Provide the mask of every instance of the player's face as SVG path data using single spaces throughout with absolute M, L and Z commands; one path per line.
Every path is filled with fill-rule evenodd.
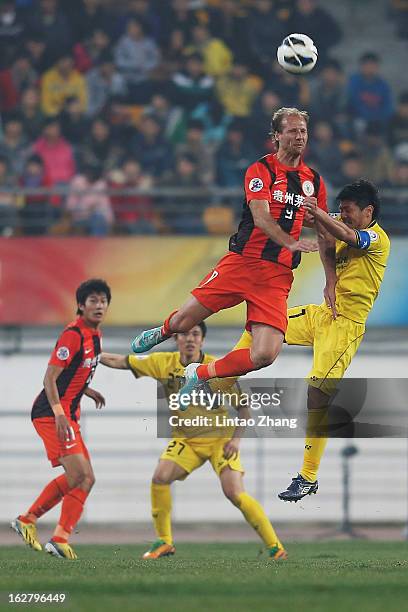
M 79 306 L 82 312 L 82 315 L 86 323 L 91 326 L 96 327 L 102 322 L 106 314 L 108 307 L 108 301 L 107 297 L 105 293 L 91 293 L 86 299 L 85 304 Z
M 304 119 L 296 115 L 289 115 L 282 120 L 282 131 L 277 133 L 276 137 L 279 143 L 279 148 L 290 155 L 295 156 L 302 155 L 307 143 L 308 137 L 307 125 Z
M 187 332 L 183 333 L 178 333 L 176 337 L 176 341 L 178 349 L 182 357 L 189 359 L 195 355 L 197 358 L 202 348 L 203 342 L 202 329 L 197 325 Z
M 373 207 L 370 205 L 363 209 L 361 209 L 355 202 L 346 200 L 341 202 L 339 208 L 342 221 L 348 226 L 353 229 L 363 229 L 367 227 L 371 221 L 372 217 Z

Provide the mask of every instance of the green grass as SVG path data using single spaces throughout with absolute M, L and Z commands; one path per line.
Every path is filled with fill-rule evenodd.
M 11 592 L 67 592 L 67 603 L 61 606 L 47 604 L 46 608 L 59 608 L 64 611 L 115 612 L 139 611 L 194 612 L 209 611 L 254 612 L 280 609 L 314 612 L 320 611 L 341 612 L 388 612 L 407 609 L 408 585 L 408 545 L 402 542 L 341 541 L 336 542 L 298 543 L 289 545 L 290 560 L 283 562 L 273 562 L 258 554 L 259 546 L 253 543 L 231 544 L 179 544 L 175 557 L 152 561 L 142 561 L 138 558 L 144 549 L 139 546 L 75 546 L 80 559 L 74 562 L 59 560 L 42 553 L 36 553 L 25 547 L 0 547 L 0 610 L 13 609 L 8 603 L 7 594 Z M 20 604 L 19 609 L 35 607 Z

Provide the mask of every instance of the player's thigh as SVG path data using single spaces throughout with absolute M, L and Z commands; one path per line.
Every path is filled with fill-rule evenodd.
M 188 472 L 182 467 L 173 461 L 169 459 L 159 459 L 159 461 L 152 478 L 153 483 L 158 484 L 170 484 L 176 480 L 183 480 L 188 476 Z
M 321 320 L 317 321 L 314 348 L 313 366 L 309 376 L 309 384 L 320 389 L 328 395 L 332 395 L 337 386 L 337 382 L 343 377 L 345 372 L 349 366 L 363 338 L 365 329 L 364 325 L 356 323 L 340 316 L 334 321 L 329 313 L 327 317 L 321 317 Z
M 166 448 L 161 455 L 160 460 L 170 461 L 182 468 L 185 472 L 184 478 L 193 471 L 201 466 L 205 462 L 205 458 L 199 456 L 199 455 L 189 443 L 187 439 L 175 439 L 170 441 Z
M 315 317 L 318 310 L 319 306 L 312 304 L 304 306 L 299 306 L 288 309 L 288 324 L 285 336 L 285 340 L 288 345 L 294 345 L 309 346 L 313 345 L 315 328 Z
M 232 471 L 239 473 L 244 474 L 244 470 L 242 466 L 239 451 L 227 460 L 224 455 L 224 446 L 230 440 L 226 438 L 216 438 L 212 443 L 211 454 L 208 456 L 213 469 L 219 477 L 227 466 Z

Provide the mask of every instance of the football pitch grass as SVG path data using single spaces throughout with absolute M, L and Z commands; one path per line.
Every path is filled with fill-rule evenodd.
M 146 547 L 95 545 L 74 547 L 81 559 L 72 562 L 56 559 L 44 553 L 37 553 L 23 546 L 0 547 L 0 610 L 52 607 L 67 611 L 107 611 L 111 612 L 144 611 L 197 612 L 206 611 L 257 612 L 261 610 L 295 610 L 352 612 L 352 607 L 360 612 L 392 611 L 407 609 L 408 587 L 408 545 L 403 542 L 357 541 L 288 543 L 289 561 L 276 562 L 269 560 L 265 553 L 259 557 L 259 547 L 256 543 L 224 544 L 218 543 L 180 544 L 174 557 L 151 561 L 142 561 L 139 557 Z M 66 602 L 62 604 L 9 604 L 8 593 L 66 593 Z

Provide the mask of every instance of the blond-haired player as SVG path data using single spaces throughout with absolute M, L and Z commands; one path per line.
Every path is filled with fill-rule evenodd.
M 151 487 L 151 504 L 153 521 L 157 539 L 142 557 L 146 559 L 153 559 L 174 554 L 175 550 L 172 533 L 171 514 L 172 500 L 170 486 L 175 480 L 183 480 L 209 460 L 220 481 L 224 494 L 242 513 L 247 521 L 260 536 L 273 559 L 285 559 L 287 555 L 261 505 L 244 490 L 243 477 L 243 470 L 240 459 L 240 439 L 244 431 L 244 427 L 221 428 L 215 424 L 215 417 L 229 416 L 227 410 L 222 406 L 209 412 L 202 406 L 190 406 L 187 413 L 178 411 L 174 413 L 191 419 L 197 415 L 203 415 L 212 422 L 201 427 L 184 427 L 181 421 L 173 434 L 173 438 L 162 454 L 153 475 Z M 177 393 L 183 380 L 184 368 L 192 362 L 207 364 L 216 359 L 202 351 L 206 328 L 203 322 L 186 332 L 175 334 L 178 352 L 155 352 L 143 358 L 132 355 L 126 356 L 103 353 L 100 362 L 109 367 L 120 369 L 130 369 L 136 377 L 148 376 L 161 382 L 167 396 Z
M 279 494 L 279 498 L 285 501 L 296 501 L 318 491 L 317 473 L 327 442 L 327 406 L 337 386 L 337 381 L 343 377 L 364 336 L 366 319 L 378 295 L 390 251 L 390 240 L 377 221 L 380 205 L 377 189 L 371 182 L 361 179 L 344 187 L 337 196 L 340 214 L 335 218 L 320 209 L 311 197 L 304 205 L 317 223 L 319 238 L 324 240 L 325 248 L 321 255 L 326 274 L 325 301 L 320 305 L 311 304 L 288 309 L 288 325 L 285 337 L 286 344 L 313 346 L 313 366 L 308 376 L 308 418 L 303 465 L 299 473 L 285 491 Z M 252 346 L 252 337 L 245 331 L 235 349 Z

